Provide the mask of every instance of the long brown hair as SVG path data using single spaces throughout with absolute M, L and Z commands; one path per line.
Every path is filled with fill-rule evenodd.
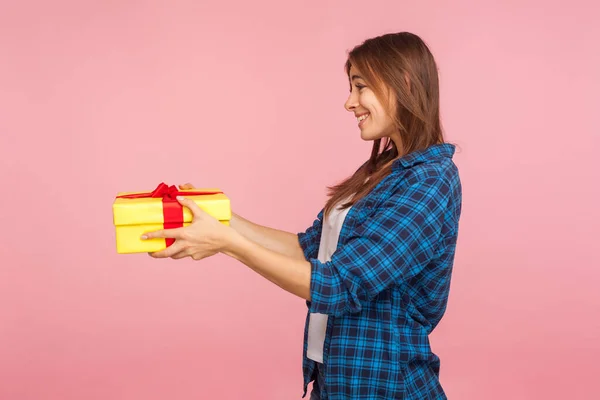
M 336 204 L 348 199 L 340 208 L 348 208 L 365 196 L 382 180 L 391 173 L 393 161 L 399 157 L 444 142 L 440 119 L 439 104 L 439 86 L 437 65 L 428 47 L 417 35 L 406 32 L 388 34 L 368 39 L 356 47 L 349 53 L 345 68 L 349 78 L 351 65 L 359 69 L 366 84 L 370 87 L 381 104 L 388 105 L 388 112 L 392 118 L 400 135 L 402 149 L 398 149 L 390 138 L 386 137 L 382 147 L 381 138 L 374 141 L 370 158 L 353 175 L 336 185 L 328 188 L 330 197 L 325 206 L 325 216 L 329 213 Z

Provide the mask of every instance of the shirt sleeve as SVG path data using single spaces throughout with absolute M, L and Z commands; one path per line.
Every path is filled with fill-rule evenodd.
M 356 227 L 349 238 L 332 256 L 330 261 L 323 263 L 314 258 L 310 258 L 311 268 L 311 291 L 310 312 L 334 315 L 359 312 L 363 304 L 370 301 L 381 292 L 418 274 L 435 256 L 441 234 L 450 192 L 449 186 L 441 176 L 430 177 L 400 185 L 391 196 L 375 209 L 362 225 Z
M 322 229 L 322 221 L 324 213 L 324 209 L 322 209 L 313 223 L 306 231 L 297 234 L 300 245 L 303 250 L 305 257 L 307 260 L 318 257 L 318 254 Z

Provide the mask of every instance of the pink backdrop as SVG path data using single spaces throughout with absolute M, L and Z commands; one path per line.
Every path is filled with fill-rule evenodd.
M 368 154 L 370 146 L 360 140 L 355 120 L 343 109 L 348 87 L 342 68 L 347 50 L 369 36 L 402 29 L 417 32 L 430 44 L 440 64 L 444 124 L 448 139 L 461 147 L 456 157 L 464 184 L 464 209 L 449 309 L 431 341 L 442 362 L 441 380 L 451 399 L 600 399 L 597 382 L 600 331 L 599 258 L 596 249 L 600 230 L 598 150 L 599 146 L 600 30 L 595 23 L 600 7 L 593 1 L 455 1 L 451 2 L 345 1 L 288 2 L 276 0 L 223 2 L 173 1 L 1 1 L 0 6 L 0 242 L 0 400 L 46 399 L 298 399 L 301 394 L 301 344 L 305 304 L 223 255 L 202 262 L 155 260 L 145 255 L 116 255 L 110 205 L 117 191 L 152 189 L 160 181 L 222 187 L 233 200 L 234 211 L 256 222 L 296 232 L 309 225 L 325 199 L 324 187 L 351 173 Z

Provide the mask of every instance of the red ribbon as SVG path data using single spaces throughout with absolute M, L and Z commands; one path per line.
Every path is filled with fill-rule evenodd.
M 224 192 L 218 191 L 179 191 L 176 186 L 173 185 L 169 186 L 164 183 L 160 183 L 155 190 L 151 192 L 139 193 L 117 196 L 117 198 L 133 199 L 144 198 L 162 198 L 164 223 L 164 229 L 171 229 L 181 227 L 183 226 L 183 207 L 176 199 L 177 196 L 182 195 L 186 196 L 207 195 L 221 194 Z M 167 248 L 174 243 L 175 239 L 169 238 L 165 238 Z

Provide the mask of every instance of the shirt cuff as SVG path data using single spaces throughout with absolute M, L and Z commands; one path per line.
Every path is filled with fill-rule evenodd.
M 341 296 L 335 294 L 335 280 L 336 277 L 331 273 L 331 267 L 325 263 L 321 263 L 318 259 L 309 259 L 311 266 L 311 272 L 310 291 L 311 299 L 309 307 L 309 311 L 313 313 L 330 314 L 336 314 L 341 304 L 335 304 L 336 298 L 341 301 Z
M 304 232 L 298 232 L 297 235 L 299 242 L 300 245 L 302 249 L 306 260 L 310 260 L 310 248 L 309 250 L 310 245 L 310 241 L 307 234 Z

